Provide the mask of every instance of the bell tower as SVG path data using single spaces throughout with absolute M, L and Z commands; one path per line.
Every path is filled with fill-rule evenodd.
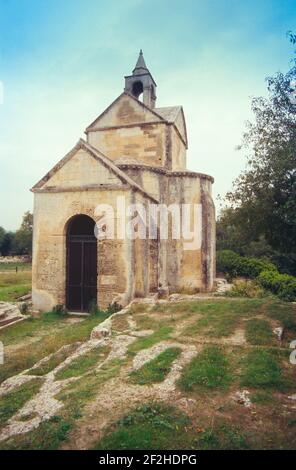
M 156 84 L 152 76 L 147 67 L 144 59 L 142 50 L 140 50 L 139 56 L 135 67 L 131 75 L 125 77 L 125 86 L 124 91 L 129 93 L 138 99 L 143 92 L 143 103 L 151 108 L 155 108 L 156 98 Z

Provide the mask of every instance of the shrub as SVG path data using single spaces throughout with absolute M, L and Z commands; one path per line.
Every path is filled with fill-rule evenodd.
M 280 274 L 275 272 L 265 270 L 260 273 L 258 277 L 258 281 L 261 286 L 266 289 L 270 290 L 274 293 L 277 294 L 280 287 Z
M 234 252 L 230 250 L 223 250 L 217 252 L 217 270 L 223 272 L 227 274 L 233 278 L 240 276 L 249 278 L 254 279 L 264 270 L 277 271 L 276 266 L 270 262 L 262 259 L 243 257 Z
M 279 297 L 280 299 L 288 301 L 292 301 L 296 300 L 296 278 L 292 276 L 285 274 L 281 274 L 277 272 L 269 271 L 262 271 L 258 277 L 258 281 L 261 286 L 271 291 Z
M 276 266 L 270 262 L 262 259 L 243 257 L 230 250 L 224 250 L 217 253 L 217 267 L 218 271 L 223 271 L 228 277 L 233 278 L 241 276 L 252 279 L 256 279 L 260 286 L 270 291 L 275 294 L 281 299 L 287 301 L 292 301 L 296 300 L 296 277 L 286 274 L 282 274 L 278 272 Z M 249 296 L 243 285 L 238 285 L 227 295 L 237 295 L 238 293 Z
M 251 280 L 235 280 L 232 289 L 228 291 L 226 291 L 224 295 L 228 297 L 239 297 L 256 298 L 260 298 L 264 297 L 266 293 L 265 292 L 263 288 L 255 281 Z
M 272 264 L 272 263 L 262 259 L 240 257 L 240 275 L 246 277 L 253 279 L 257 277 L 263 271 L 268 271 L 277 272 L 276 266 Z
M 288 274 L 283 274 L 279 273 L 275 265 L 270 262 L 263 259 L 251 258 L 244 257 L 237 254 L 230 250 L 224 250 L 217 253 L 217 270 L 225 273 L 227 277 L 232 279 L 241 276 L 251 279 L 255 279 L 258 284 L 265 289 L 269 290 L 278 296 L 282 300 L 292 301 L 296 300 L 296 277 L 291 276 Z M 236 283 L 233 289 L 227 295 L 241 295 L 249 297 L 253 297 L 253 289 L 254 285 L 246 283 Z M 258 291 L 260 296 L 263 293 Z
M 232 277 L 236 277 L 240 275 L 239 271 L 241 256 L 234 252 L 230 250 L 223 250 L 217 252 L 217 270 L 218 272 L 222 272 L 228 274 Z
M 295 301 L 296 299 L 296 278 L 286 275 L 282 275 L 290 279 L 285 279 L 279 290 L 278 295 L 281 300 L 290 301 Z

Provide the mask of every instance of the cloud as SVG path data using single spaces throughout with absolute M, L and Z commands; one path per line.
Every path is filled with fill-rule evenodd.
M 158 85 L 157 92 L 159 106 L 184 105 L 189 137 L 188 168 L 211 174 L 215 177 L 214 193 L 225 193 L 245 164 L 244 154 L 233 150 L 240 143 L 245 120 L 252 118 L 250 110 L 250 96 L 265 94 L 264 77 L 288 66 L 292 51 L 284 34 L 296 18 L 292 2 L 284 1 L 280 10 L 274 0 L 269 2 L 252 0 L 248 3 L 229 1 L 165 1 L 161 2 L 141 0 L 110 1 L 54 0 L 50 2 L 30 0 L 24 2 L 0 0 L 2 11 L 0 22 L 0 77 L 5 87 L 5 102 L 0 107 L 0 154 L 1 174 L 0 201 L 9 201 L 0 205 L 0 225 L 13 230 L 20 224 L 22 214 L 32 207 L 32 195 L 29 190 L 81 137 L 87 125 L 109 105 L 123 90 L 124 83 L 123 76 L 131 72 L 141 46 L 144 50 L 145 59 Z

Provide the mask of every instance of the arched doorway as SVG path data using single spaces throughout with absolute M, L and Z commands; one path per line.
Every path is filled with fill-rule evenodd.
M 86 215 L 79 215 L 74 217 L 69 221 L 67 229 L 67 264 L 66 287 L 66 308 L 70 311 L 88 312 L 91 302 L 97 302 L 97 240 L 94 234 L 95 221 Z

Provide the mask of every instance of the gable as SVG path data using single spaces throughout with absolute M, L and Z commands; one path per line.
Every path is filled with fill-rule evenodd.
M 127 93 L 123 93 L 93 122 L 86 130 L 86 132 L 107 127 L 115 127 L 124 125 L 135 124 L 150 122 L 162 122 L 164 119 L 137 99 Z
M 137 191 L 155 202 L 158 202 L 132 179 L 121 170 L 110 160 L 100 152 L 82 139 L 80 139 L 73 149 L 50 170 L 30 191 L 39 192 L 50 190 L 50 188 L 55 188 L 57 191 L 69 188 L 82 189 L 99 188 L 104 185 L 121 186 L 126 185 L 130 186 L 133 190 Z
M 54 186 L 61 188 L 78 187 L 107 184 L 118 185 L 123 185 L 122 181 L 107 167 L 100 162 L 95 160 L 84 148 L 79 148 L 65 164 L 49 178 L 47 182 L 42 186 L 46 188 Z
M 187 135 L 185 119 L 183 109 L 181 106 L 178 114 L 174 122 L 177 128 L 184 140 L 187 145 Z
M 155 111 L 168 122 L 174 124 L 184 141 L 187 147 L 187 136 L 185 119 L 183 110 L 182 106 L 174 106 L 172 107 L 166 107 L 156 108 Z

